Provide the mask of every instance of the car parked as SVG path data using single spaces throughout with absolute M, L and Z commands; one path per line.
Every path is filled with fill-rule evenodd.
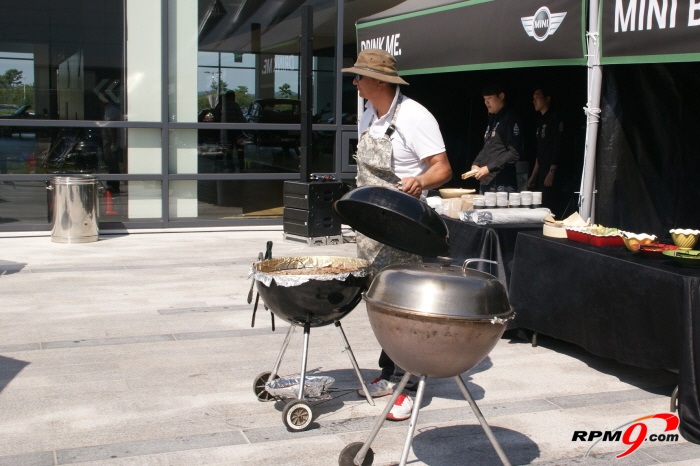
M 0 107 L 0 119 L 4 120 L 13 119 L 20 119 L 31 118 L 34 116 L 30 111 L 32 105 L 26 104 L 20 107 L 17 107 L 13 105 L 3 104 Z M 9 136 L 19 131 L 16 127 L 8 126 L 0 126 L 0 134 L 7 136 Z

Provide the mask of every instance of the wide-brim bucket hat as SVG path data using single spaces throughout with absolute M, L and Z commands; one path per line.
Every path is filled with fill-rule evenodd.
M 408 85 L 408 83 L 398 75 L 395 58 L 387 52 L 381 49 L 366 49 L 360 52 L 354 65 L 348 68 L 342 68 L 341 71 L 345 73 L 353 73 L 383 81 L 395 84 Z

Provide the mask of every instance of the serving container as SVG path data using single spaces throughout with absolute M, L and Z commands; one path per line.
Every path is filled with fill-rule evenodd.
M 457 198 L 467 194 L 472 194 L 477 191 L 474 189 L 452 188 L 444 188 L 439 190 L 440 196 L 443 198 Z
M 674 244 L 680 248 L 685 250 L 689 250 L 693 248 L 697 242 L 700 235 L 700 230 L 688 229 L 671 229 L 670 231 Z
M 682 250 L 668 250 L 663 252 L 663 255 L 675 260 L 676 263 L 684 267 L 693 268 L 700 268 L 700 250 Z
M 602 235 L 592 234 L 588 231 L 588 227 L 566 227 L 567 238 L 571 240 L 595 246 L 623 246 L 624 242 L 622 236 L 618 234 Z
M 639 245 L 647 245 L 655 243 L 657 239 L 656 235 L 651 235 L 644 233 L 639 234 L 623 231 L 621 233 L 624 244 L 627 249 L 633 253 L 639 252 Z

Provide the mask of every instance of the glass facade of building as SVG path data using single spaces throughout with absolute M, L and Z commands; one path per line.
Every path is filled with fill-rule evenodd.
M 299 179 L 303 156 L 311 173 L 331 174 L 346 181 L 355 178 L 352 157 L 356 140 L 357 95 L 350 77 L 340 75 L 339 68 L 351 64 L 356 56 L 355 20 L 393 6 L 401 1 L 335 0 L 279 1 L 252 0 L 2 0 L 0 51 L 0 231 L 50 231 L 47 185 L 55 174 L 88 173 L 99 177 L 100 228 L 167 228 L 281 223 L 283 181 Z M 310 143 L 302 146 L 302 87 L 301 64 L 304 14 L 313 28 L 310 95 L 313 121 Z

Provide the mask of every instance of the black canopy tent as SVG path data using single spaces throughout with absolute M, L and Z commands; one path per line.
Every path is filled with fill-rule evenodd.
M 601 62 L 605 68 L 602 81 L 589 83 L 602 88 L 601 120 L 597 152 L 585 163 L 593 162 L 595 170 L 584 170 L 595 180 L 582 180 L 597 187 L 596 212 L 599 223 L 622 226 L 633 231 L 644 231 L 667 237 L 669 228 L 700 228 L 700 210 L 696 207 L 700 196 L 700 148 L 697 142 L 700 123 L 700 6 L 696 1 L 645 2 L 601 0 L 600 8 L 602 20 L 600 24 Z M 679 389 L 678 400 L 680 422 L 679 431 L 689 441 L 700 444 L 700 349 L 696 346 L 700 338 L 700 321 L 692 297 L 688 297 L 692 311 L 684 314 L 681 331 L 685 349 L 681 354 L 681 371 L 684 381 Z
M 600 62 L 604 67 L 603 79 L 589 85 L 602 88 L 601 121 L 597 152 L 585 160 L 593 166 L 585 171 L 584 181 L 596 188 L 595 218 L 598 223 L 621 227 L 631 231 L 653 233 L 661 237 L 668 237 L 670 228 L 700 228 L 700 212 L 697 208 L 700 190 L 697 180 L 700 176 L 700 150 L 697 143 L 697 129 L 700 125 L 700 115 L 697 110 L 700 104 L 700 6 L 691 7 L 691 2 L 645 2 L 624 1 L 600 0 Z
M 605 0 L 563 1 L 544 2 L 527 0 L 512 2 L 495 0 L 469 1 L 408 0 L 394 8 L 359 21 L 357 25 L 358 49 L 383 48 L 397 56 L 402 75 L 429 75 L 448 72 L 562 65 L 588 65 L 586 110 L 588 115 L 584 175 L 581 180 L 581 210 L 599 223 L 632 231 L 651 233 L 666 239 L 670 228 L 700 228 L 700 209 L 695 208 L 700 197 L 700 150 L 697 143 L 700 124 L 700 19 L 700 4 L 695 1 L 665 1 Z M 683 361 L 684 372 L 692 374 L 689 383 L 696 390 L 679 394 L 681 431 L 686 439 L 700 444 L 700 360 L 698 348 L 690 348 Z M 691 315 L 686 323 L 684 341 L 700 341 L 700 323 Z M 552 28 L 562 17 L 553 15 L 566 12 L 566 17 Z M 587 13 L 590 19 L 589 27 L 584 26 Z M 596 204 L 593 213 L 593 199 L 597 189 Z

